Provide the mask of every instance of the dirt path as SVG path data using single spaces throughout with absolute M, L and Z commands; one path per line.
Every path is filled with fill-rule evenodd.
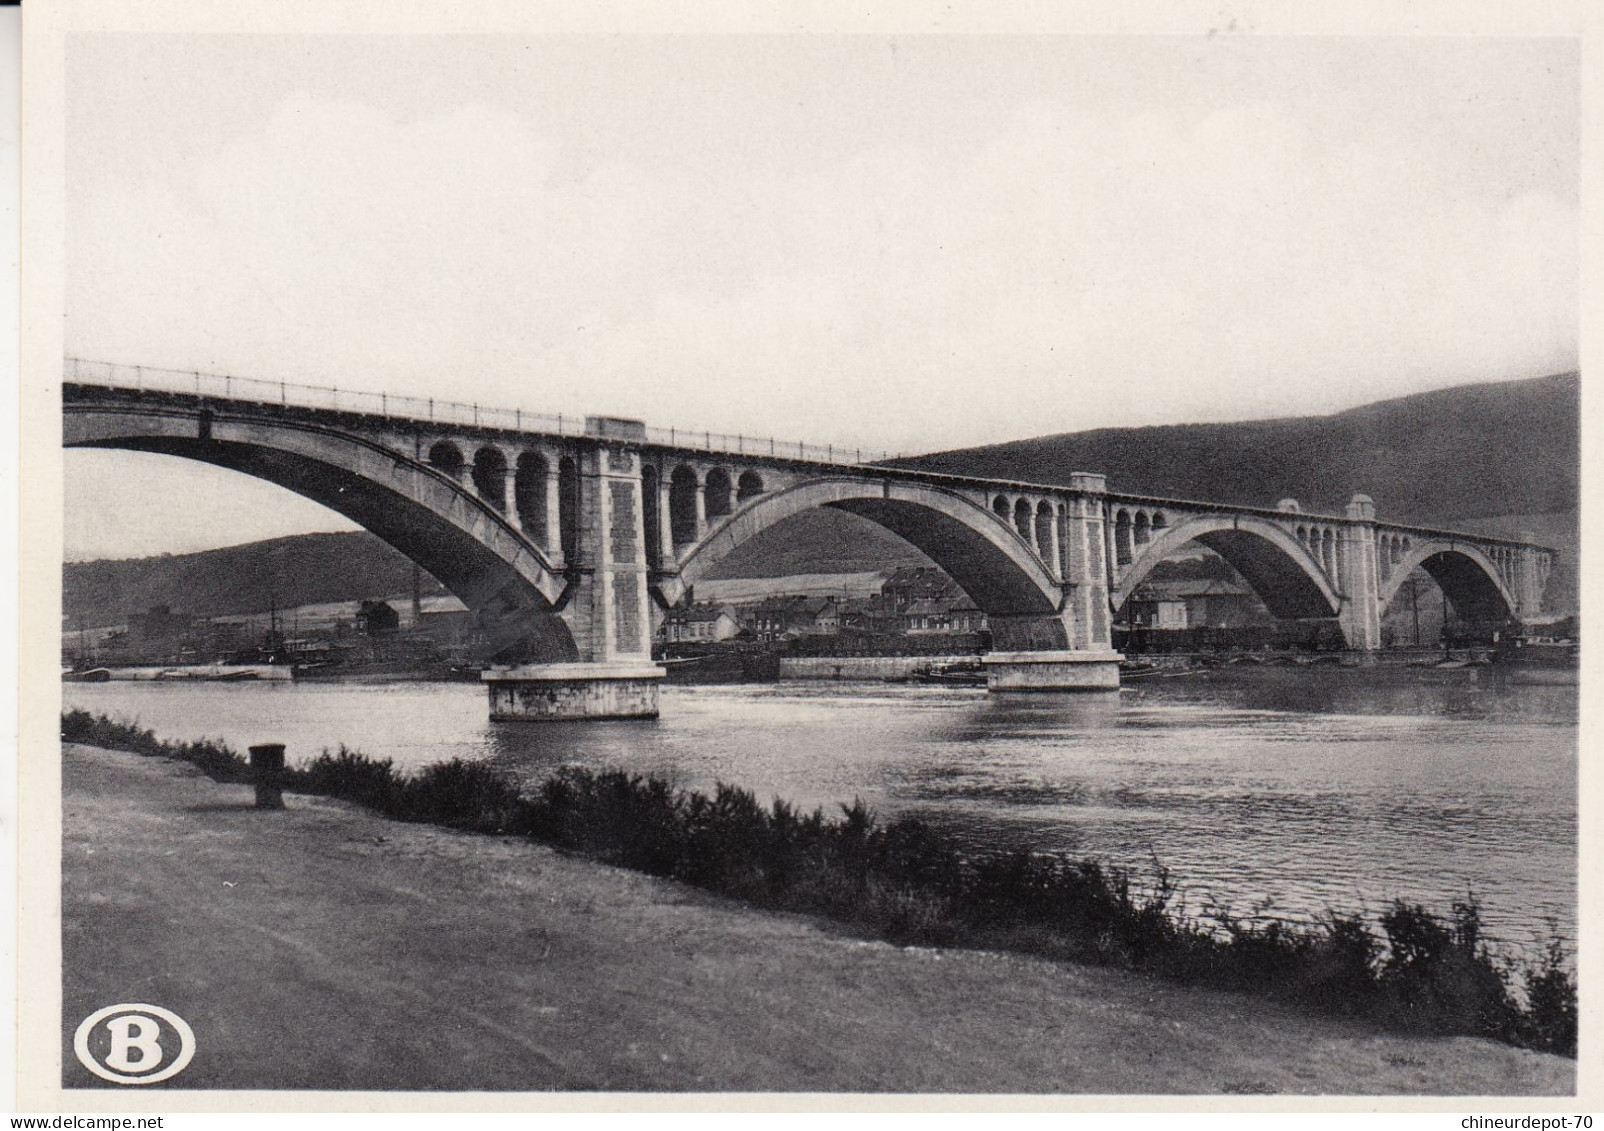
M 183 764 L 69 745 L 64 752 L 65 1086 L 99 1086 L 69 1048 L 76 1023 L 102 1005 L 142 1001 L 174 1009 L 196 1032 L 195 1060 L 164 1088 L 436 1089 L 1107 1093 L 1570 1094 L 1574 1062 L 1471 1039 L 1411 1039 L 1304 1016 L 1251 999 L 1021 957 L 974 952 L 909 950 L 842 937 L 801 917 L 761 914 L 671 883 L 562 856 L 537 845 L 388 821 L 341 803 L 291 796 L 283 814 L 253 811 L 248 788 L 216 785 Z

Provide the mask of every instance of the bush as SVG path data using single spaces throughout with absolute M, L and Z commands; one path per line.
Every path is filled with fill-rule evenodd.
M 402 788 L 402 779 L 394 770 L 392 761 L 373 759 L 349 750 L 343 745 L 332 755 L 326 750 L 303 767 L 289 771 L 286 786 L 296 792 L 340 798 L 368 806 L 386 813 L 394 813 L 399 803 L 398 799 Z
M 1515 1032 L 1518 1013 L 1510 997 L 1505 975 L 1494 962 L 1482 941 L 1479 907 L 1473 899 L 1453 903 L 1453 921 L 1445 924 L 1419 905 L 1395 902 L 1380 920 L 1388 936 L 1389 956 L 1380 974 L 1380 986 L 1387 994 L 1397 1017 L 1408 1025 L 1430 1031 L 1506 1038 Z
M 205 740 L 177 743 L 159 740 L 150 730 L 141 728 L 133 721 L 112 719 L 80 710 L 72 710 L 62 714 L 61 733 L 63 741 L 125 750 L 147 756 L 169 757 L 194 764 L 215 781 L 230 783 L 250 781 L 249 762 L 220 742 Z
M 1562 941 L 1555 936 L 1550 942 L 1538 967 L 1528 971 L 1525 976 L 1527 1007 L 1519 1019 L 1519 1043 L 1541 1050 L 1576 1056 L 1578 1030 L 1578 1010 L 1577 987 L 1567 968 L 1566 954 Z
M 526 825 L 519 790 L 507 775 L 493 767 L 459 758 L 427 767 L 406 781 L 399 795 L 400 811 L 394 814 L 408 820 L 428 822 L 485 833 L 502 833 L 519 824 Z

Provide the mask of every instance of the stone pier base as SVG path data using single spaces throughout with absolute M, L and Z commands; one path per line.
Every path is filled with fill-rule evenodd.
M 987 687 L 990 692 L 1049 692 L 1118 690 L 1120 683 L 1118 663 L 1124 658 L 1118 651 L 1080 651 L 992 652 L 981 658 L 987 677 Z
M 659 685 L 666 672 L 653 662 L 631 663 L 573 663 L 529 665 L 486 671 L 482 677 L 488 688 L 491 721 L 533 720 L 538 721 L 655 718 L 659 716 Z

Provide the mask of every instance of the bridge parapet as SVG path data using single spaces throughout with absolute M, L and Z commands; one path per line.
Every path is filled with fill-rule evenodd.
M 64 367 L 65 383 L 209 400 L 238 401 L 410 421 L 420 423 L 568 437 L 588 436 L 588 427 L 608 418 L 565 416 L 471 402 L 378 393 L 293 382 L 67 358 Z M 821 444 L 647 425 L 632 421 L 640 427 L 639 442 L 715 453 L 799 460 L 812 463 L 850 465 L 879 462 L 894 458 L 894 453 L 844 445 Z

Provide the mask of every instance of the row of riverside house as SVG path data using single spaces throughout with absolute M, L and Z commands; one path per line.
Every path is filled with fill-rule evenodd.
M 986 616 L 945 572 L 934 566 L 907 566 L 888 572 L 877 594 L 867 596 L 775 595 L 753 602 L 699 602 L 668 612 L 660 632 L 663 643 L 708 643 L 744 637 L 764 643 L 847 633 L 893 636 L 976 633 L 986 629 Z

